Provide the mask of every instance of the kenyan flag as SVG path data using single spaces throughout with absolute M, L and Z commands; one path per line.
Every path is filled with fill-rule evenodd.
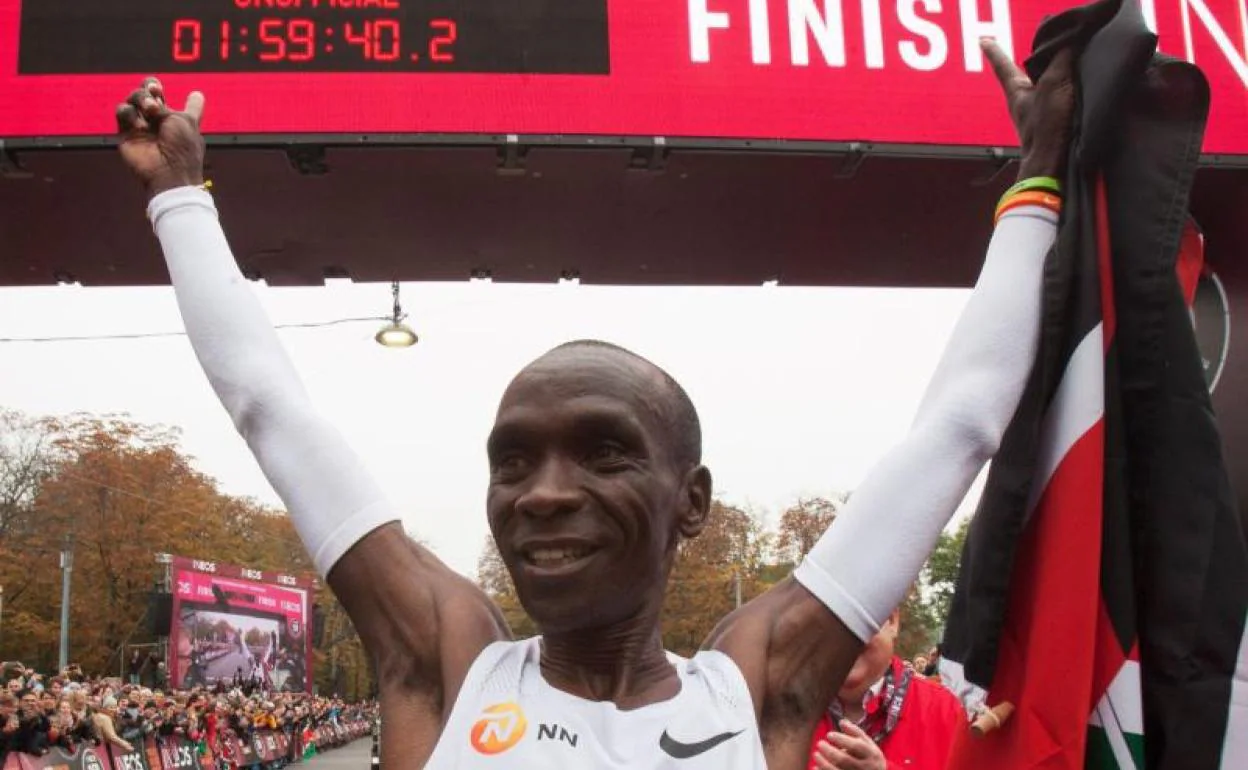
M 971 710 L 1009 703 L 1014 711 L 1001 727 L 980 738 L 959 738 L 948 768 L 1165 769 L 1248 768 L 1248 670 L 1240 670 L 1248 602 L 1248 551 L 1234 506 L 1187 306 L 1203 262 L 1203 240 L 1185 212 L 1208 107 L 1208 88 L 1196 67 L 1160 57 L 1135 2 L 1105 0 L 1052 18 L 1041 29 L 1027 70 L 1036 78 L 1061 46 L 1079 50 L 1079 105 L 1059 237 L 1047 260 L 1041 344 L 1031 380 L 996 458 L 970 534 L 944 644 L 942 671 Z
M 1094 693 L 1102 692 L 1089 721 L 1085 767 L 1089 770 L 1122 770 L 1146 767 L 1144 734 L 1145 724 L 1141 669 L 1135 622 L 1128 610 L 1139 616 L 1140 610 L 1134 600 L 1134 580 L 1122 571 L 1129 568 L 1130 550 L 1123 548 L 1103 548 L 1101 584 L 1108 585 L 1107 596 L 1120 617 L 1116 628 L 1098 628 L 1098 635 L 1105 637 L 1102 670 L 1094 685 Z M 1192 308 L 1199 279 L 1205 268 L 1203 235 L 1194 221 L 1188 219 L 1182 231 L 1174 270 L 1183 307 Z M 1130 520 L 1125 513 L 1131 503 L 1123 494 L 1129 479 L 1120 478 L 1117 484 L 1110 485 L 1103 500 L 1106 521 L 1118 531 L 1111 533 L 1102 528 L 1106 539 L 1113 537 L 1117 543 L 1131 543 Z M 1112 252 L 1109 233 L 1101 235 L 1101 280 L 1113 282 L 1113 275 L 1106 272 L 1111 262 L 1105 257 Z M 1122 387 L 1115 383 L 1106 397 L 1114 408 L 1109 411 L 1111 425 L 1122 422 L 1121 399 L 1114 398 Z M 1229 499 L 1217 499 L 1221 491 L 1216 486 L 1205 491 L 1213 496 L 1214 508 L 1235 515 Z M 1224 666 L 1231 664 L 1220 676 L 1228 680 L 1236 658 L 1236 649 L 1228 647 L 1221 652 Z M 1121 431 L 1117 431 L 1116 460 L 1121 468 L 1129 461 Z M 1117 367 L 1117 345 L 1107 345 L 1107 362 L 1113 372 Z M 1208 458 L 1197 452 L 1189 461 L 1207 461 L 1214 470 L 1221 467 L 1221 458 Z M 1105 221 L 1108 217 L 1103 205 L 1098 211 L 1098 220 Z M 1242 596 L 1225 607 L 1230 612 L 1243 600 Z M 1107 297 L 1108 311 L 1112 319 L 1112 297 Z M 1125 659 L 1120 659 L 1119 651 L 1129 645 Z M 1205 716 L 1216 721 L 1222 717 L 1216 712 Z M 1224 755 L 1222 765 L 1227 768 L 1240 766 L 1229 764 Z M 1234 579 L 1232 570 L 1224 576 Z M 1195 447 L 1189 447 L 1186 452 L 1196 452 Z M 1247 733 L 1240 740 L 1248 740 Z
M 1089 725 L 1085 767 L 1089 770 L 1109 770 L 1145 767 L 1144 740 L 1144 724 L 1140 669 L 1137 654 L 1121 667 L 1092 713 Z

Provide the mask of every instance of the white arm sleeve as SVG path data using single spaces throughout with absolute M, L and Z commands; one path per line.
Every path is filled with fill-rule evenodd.
M 932 378 L 908 435 L 875 466 L 861 485 L 852 494 L 847 506 L 795 571 L 795 578 L 816 596 L 860 639 L 867 642 L 904 598 L 942 531 L 985 463 L 995 454 L 1030 376 L 1039 341 L 1044 260 L 1056 237 L 1057 216 L 1043 207 L 1021 207 L 1005 213 L 993 234 L 981 274 Z
M 184 187 L 158 194 L 149 204 L 148 214 L 162 247 L 188 336 L 211 385 L 269 481 L 284 502 L 320 574 L 324 577 L 347 550 L 374 529 L 398 519 L 395 510 L 340 433 L 316 411 L 264 312 L 236 264 L 220 225 L 211 195 L 200 188 Z

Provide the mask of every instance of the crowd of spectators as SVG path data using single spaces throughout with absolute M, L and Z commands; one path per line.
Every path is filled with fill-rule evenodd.
M 256 731 L 275 731 L 302 738 L 318 727 L 376 718 L 377 706 L 372 702 L 349 704 L 340 698 L 265 691 L 258 682 L 233 682 L 182 692 L 167 692 L 119 679 L 85 677 L 77 666 L 69 666 L 57 676 L 46 677 L 25 667 L 20 663 L 2 663 L 4 689 L 0 693 L 0 765 L 7 753 L 45 754 L 55 746 L 72 753 L 81 745 L 110 744 L 125 752 L 141 746 L 149 736 L 160 742 L 175 736 L 218 753 L 223 738 L 249 739 Z

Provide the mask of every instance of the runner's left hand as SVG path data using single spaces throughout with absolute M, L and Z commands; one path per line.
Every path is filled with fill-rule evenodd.
M 1001 46 L 986 38 L 980 44 L 999 82 L 1006 99 L 1008 110 L 1021 142 L 1020 179 L 1036 176 L 1062 177 L 1069 147 L 1076 99 L 1075 76 L 1075 54 L 1070 48 L 1058 52 L 1041 77 L 1034 84 L 1024 70 L 1014 62 Z
M 859 727 L 846 720 L 842 720 L 841 725 L 842 733 L 831 732 L 817 745 L 816 766 L 820 770 L 887 770 L 887 762 L 879 746 Z

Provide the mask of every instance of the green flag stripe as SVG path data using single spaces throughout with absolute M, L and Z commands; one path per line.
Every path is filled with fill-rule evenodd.
M 1144 749 L 1143 736 L 1126 733 L 1117 733 L 1113 741 L 1105 729 L 1090 725 L 1085 756 L 1085 770 L 1138 770 L 1144 767 Z M 1118 742 L 1118 752 L 1115 751 L 1114 742 Z
M 1097 727 L 1089 727 L 1088 738 L 1085 756 L 1085 770 L 1128 770 L 1119 765 L 1115 757 L 1104 730 Z

